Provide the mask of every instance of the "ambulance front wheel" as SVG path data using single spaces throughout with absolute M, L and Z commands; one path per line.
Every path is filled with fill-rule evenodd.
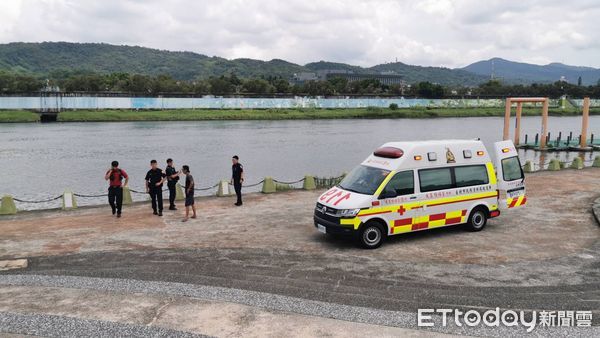
M 470 213 L 468 221 L 466 225 L 467 230 L 474 232 L 483 230 L 487 223 L 487 214 L 488 216 L 487 210 L 483 207 L 476 207 Z
M 382 225 L 378 222 L 374 221 L 370 221 L 363 225 L 358 235 L 358 241 L 360 245 L 364 248 L 369 249 L 375 249 L 381 246 L 385 238 L 385 233 Z

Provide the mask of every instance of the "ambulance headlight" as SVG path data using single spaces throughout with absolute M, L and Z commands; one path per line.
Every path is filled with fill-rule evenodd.
M 339 216 L 342 217 L 354 217 L 359 213 L 361 209 L 342 209 L 340 210 L 339 211 Z

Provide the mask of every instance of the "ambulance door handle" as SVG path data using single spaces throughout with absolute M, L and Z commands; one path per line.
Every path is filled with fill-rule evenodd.
M 415 196 L 413 196 L 409 198 L 412 200 L 418 198 Z

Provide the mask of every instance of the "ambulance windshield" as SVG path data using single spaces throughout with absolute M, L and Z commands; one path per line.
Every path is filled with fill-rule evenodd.
M 345 190 L 362 194 L 373 195 L 386 177 L 387 177 L 390 172 L 389 170 L 382 169 L 360 165 L 356 167 L 340 182 L 339 187 Z

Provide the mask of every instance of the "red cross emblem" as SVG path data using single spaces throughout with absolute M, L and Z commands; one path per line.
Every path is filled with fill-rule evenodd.
M 401 205 L 398 210 L 398 213 L 401 215 L 405 214 L 403 213 L 407 211 L 403 206 L 404 205 Z

